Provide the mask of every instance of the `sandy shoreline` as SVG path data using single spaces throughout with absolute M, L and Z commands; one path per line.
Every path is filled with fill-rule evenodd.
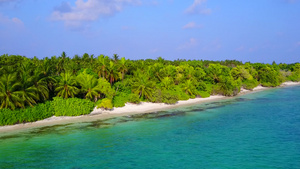
M 40 121 L 29 123 L 12 125 L 8 126 L 0 126 L 0 132 L 3 133 L 14 131 L 24 130 L 26 129 L 33 128 L 63 124 L 83 122 L 87 122 L 91 121 L 102 120 L 117 117 L 130 115 L 147 113 L 169 109 L 201 103 L 206 102 L 215 101 L 228 98 L 224 96 L 218 95 L 214 95 L 216 96 L 211 96 L 207 98 L 199 98 L 191 99 L 184 101 L 178 101 L 178 103 L 170 105 L 162 103 L 154 103 L 144 102 L 140 104 L 136 105 L 136 104 L 127 103 L 124 107 L 116 108 L 112 110 L 107 110 L 95 109 L 88 115 L 79 116 L 73 117 L 56 117 L 54 116 Z M 245 94 L 251 93 L 268 89 L 270 89 L 266 87 L 258 86 L 251 91 L 242 88 L 238 96 Z M 287 86 L 300 85 L 300 82 L 285 82 L 281 84 L 281 87 Z

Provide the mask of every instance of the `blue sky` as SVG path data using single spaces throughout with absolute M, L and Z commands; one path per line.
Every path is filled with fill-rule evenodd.
M 81 55 L 85 53 L 97 55 L 103 54 L 111 56 L 115 53 L 128 59 L 155 59 L 160 56 L 168 60 L 185 59 L 221 60 L 234 59 L 245 62 L 256 62 L 271 63 L 272 61 L 288 63 L 300 62 L 300 0 L 232 0 L 228 1 L 222 0 L 57 0 L 53 1 L 37 0 L 0 0 L 0 54 L 17 54 L 29 57 L 37 56 L 39 58 L 59 56 L 64 50 L 70 58 L 76 54 Z

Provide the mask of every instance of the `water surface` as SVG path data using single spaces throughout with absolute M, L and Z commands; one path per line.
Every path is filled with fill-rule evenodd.
M 295 87 L 279 88 L 219 101 L 174 109 L 168 111 L 103 120 L 93 122 L 61 125 L 32 129 L 15 134 L 0 134 L 0 168 L 85 168 L 186 168 L 206 168 L 251 169 L 255 168 L 274 169 L 296 169 L 300 167 L 300 86 Z

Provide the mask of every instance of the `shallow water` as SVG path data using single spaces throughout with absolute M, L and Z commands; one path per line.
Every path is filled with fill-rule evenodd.
M 44 127 L 25 131 L 16 134 L 0 135 L 0 168 L 71 168 L 75 169 L 84 168 L 220 168 L 241 169 L 265 168 L 276 169 L 293 169 L 300 168 L 300 86 L 269 90 L 220 101 L 179 108 L 167 111 L 141 115 L 137 115 L 93 122 L 61 125 L 50 127 Z

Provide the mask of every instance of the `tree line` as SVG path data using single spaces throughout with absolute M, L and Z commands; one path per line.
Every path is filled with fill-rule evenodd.
M 300 81 L 300 63 L 288 64 L 274 64 L 251 63 L 250 62 L 244 63 L 234 60 L 217 61 L 197 60 L 180 60 L 170 61 L 162 58 L 141 60 L 128 60 L 115 54 L 111 57 L 103 55 L 96 56 L 85 53 L 81 56 L 77 55 L 71 58 L 64 52 L 59 56 L 46 57 L 40 60 L 36 57 L 32 58 L 16 55 L 0 55 L 0 109 L 9 109 L 11 110 L 28 108 L 53 100 L 58 97 L 66 99 L 73 98 L 84 99 L 94 103 L 99 107 L 105 108 L 120 107 L 124 106 L 126 102 L 138 103 L 141 101 L 146 101 L 171 104 L 175 103 L 179 100 L 186 100 L 190 98 L 201 97 L 208 97 L 212 94 L 219 94 L 227 96 L 233 96 L 237 95 L 242 87 L 251 90 L 260 84 L 269 87 L 274 87 L 278 86 L 285 81 Z

